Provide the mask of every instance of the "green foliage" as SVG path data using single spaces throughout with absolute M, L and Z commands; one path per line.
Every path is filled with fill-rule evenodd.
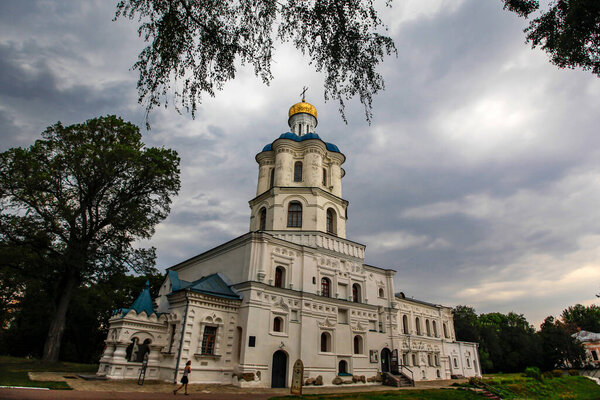
M 537 367 L 527 367 L 524 371 L 524 375 L 527 377 L 535 379 L 539 381 L 542 381 L 542 377 L 540 369 Z
M 137 239 L 151 237 L 156 224 L 168 216 L 171 199 L 179 189 L 179 159 L 174 151 L 162 148 L 145 148 L 138 127 L 113 115 L 89 120 L 84 123 L 65 127 L 60 122 L 46 129 L 43 138 L 27 149 L 14 148 L 0 154 L 0 276 L 17 274 L 27 287 L 15 288 L 20 293 L 39 289 L 45 292 L 45 303 L 39 306 L 52 316 L 45 345 L 45 358 L 56 361 L 65 327 L 65 319 L 72 298 L 78 287 L 118 276 L 131 269 L 139 273 L 154 272 L 155 249 L 139 249 L 132 246 Z
M 486 389 L 504 399 L 548 399 L 552 400 L 565 399 L 581 399 L 590 400 L 600 398 L 600 386 L 591 380 L 581 377 L 564 376 L 545 380 L 525 377 L 508 379 L 496 378 L 483 380 Z
M 541 340 L 542 345 L 541 362 L 543 370 L 550 370 L 570 366 L 581 367 L 585 360 L 585 351 L 582 344 L 571 336 L 570 332 L 567 328 L 566 324 L 559 320 L 555 321 L 553 317 L 549 316 L 544 321 L 538 334 Z
M 481 396 L 473 391 L 461 389 L 433 389 L 429 390 L 399 390 L 388 392 L 362 392 L 338 394 L 325 394 L 294 396 L 279 396 L 270 398 L 270 400 L 290 400 L 295 399 L 318 400 L 399 400 L 403 399 L 420 400 L 481 400 Z
M 272 80 L 271 66 L 275 41 L 290 42 L 301 52 L 309 57 L 316 70 L 325 74 L 325 98 L 338 101 L 343 118 L 345 101 L 357 95 L 365 107 L 367 121 L 371 118 L 372 96 L 384 88 L 384 80 L 375 69 L 385 56 L 396 52 L 392 39 L 380 33 L 386 29 L 379 18 L 372 0 L 283 0 L 279 1 L 235 0 L 208 1 L 200 0 L 120 0 L 115 18 L 138 18 L 140 22 L 138 33 L 148 44 L 140 54 L 134 68 L 139 71 L 138 89 L 141 103 L 145 103 L 148 113 L 156 106 L 167 105 L 169 92 L 174 90 L 174 100 L 194 115 L 204 93 L 214 96 L 216 90 L 221 90 L 226 82 L 234 78 L 237 71 L 236 62 L 252 65 L 255 73 L 266 85 Z
M 585 306 L 578 304 L 577 305 L 569 307 L 562 312 L 561 317 L 567 326 L 570 333 L 574 333 L 579 329 L 594 332 L 600 332 L 600 306 L 595 305 Z
M 600 2 L 596 0 L 555 0 L 547 11 L 542 12 L 540 16 L 531 21 L 529 27 L 525 30 L 527 41 L 532 44 L 533 48 L 539 47 L 549 54 L 551 62 L 561 68 L 580 68 L 584 70 L 590 70 L 596 75 L 600 77 Z M 534 0 L 504 0 L 506 8 L 522 16 L 526 17 L 535 10 L 539 8 L 538 2 Z
M 562 377 L 563 375 L 563 371 L 561 370 L 556 369 L 551 371 L 553 376 L 556 377 Z

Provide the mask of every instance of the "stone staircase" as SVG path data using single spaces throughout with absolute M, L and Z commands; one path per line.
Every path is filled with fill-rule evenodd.
M 411 379 L 407 377 L 403 374 L 399 374 L 395 375 L 388 372 L 383 373 L 383 382 L 382 380 L 383 385 L 391 386 L 396 387 L 401 387 L 414 386 L 414 385 Z

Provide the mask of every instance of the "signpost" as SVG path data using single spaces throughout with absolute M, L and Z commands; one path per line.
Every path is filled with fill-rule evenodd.
M 291 394 L 295 394 L 300 395 L 302 394 L 303 374 L 304 366 L 303 368 L 303 363 L 299 358 L 294 364 L 293 369 L 291 389 Z

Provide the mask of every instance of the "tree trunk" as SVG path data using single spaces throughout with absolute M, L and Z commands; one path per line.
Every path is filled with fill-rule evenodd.
M 64 288 L 61 294 L 56 311 L 50 325 L 44 347 L 43 360 L 49 362 L 54 363 L 58 362 L 61 343 L 66 323 L 66 314 L 71 300 L 77 285 L 77 278 L 73 275 L 69 275 Z

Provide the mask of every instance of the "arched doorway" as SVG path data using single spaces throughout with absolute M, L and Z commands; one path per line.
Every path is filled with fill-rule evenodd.
M 287 355 L 284 351 L 278 350 L 273 354 L 272 367 L 272 388 L 286 388 L 287 366 Z
M 383 348 L 381 351 L 380 360 L 381 358 L 381 370 L 383 373 L 388 372 L 390 372 L 390 368 L 391 352 L 388 348 Z

